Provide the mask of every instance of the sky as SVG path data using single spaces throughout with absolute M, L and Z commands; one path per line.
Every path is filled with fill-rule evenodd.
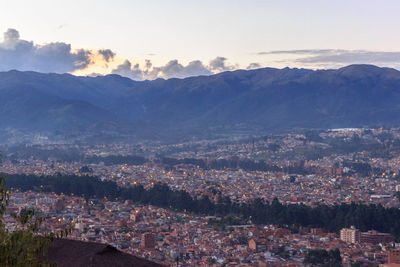
M 351 64 L 372 64 L 400 69 L 400 20 L 398 16 L 400 9 L 400 0 L 337 0 L 333 1 L 315 0 L 195 0 L 115 0 L 111 1 L 101 0 L 58 0 L 12 1 L 0 0 L 0 47 L 0 72 L 12 69 L 62 73 L 66 72 L 79 75 L 119 74 L 137 80 L 205 75 L 237 69 L 251 69 L 263 67 L 291 67 L 316 69 L 337 68 Z

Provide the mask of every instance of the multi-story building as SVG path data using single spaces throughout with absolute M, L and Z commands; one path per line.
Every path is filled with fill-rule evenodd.
M 323 234 L 323 230 L 320 228 L 311 228 L 311 234 L 314 235 L 319 235 Z
M 400 185 L 396 185 L 395 190 L 397 191 L 395 192 L 400 192 Z
M 396 264 L 400 264 L 400 250 L 390 250 L 388 256 L 388 263 Z
M 374 230 L 370 230 L 370 231 L 361 233 L 360 242 L 367 243 L 376 244 L 383 243 L 381 244 L 389 243 L 394 241 L 394 237 L 390 234 L 386 233 L 381 233 Z
M 265 240 L 255 239 L 251 239 L 249 242 L 249 247 L 252 251 L 261 252 L 266 251 L 268 246 L 267 245 L 267 241 Z
M 360 242 L 361 235 L 360 231 L 353 226 L 350 228 L 344 228 L 340 230 L 340 239 L 345 242 L 350 243 L 356 243 Z
M 153 234 L 151 233 L 144 233 L 142 236 L 141 242 L 141 246 L 142 248 L 153 249 L 155 246 L 155 238 Z

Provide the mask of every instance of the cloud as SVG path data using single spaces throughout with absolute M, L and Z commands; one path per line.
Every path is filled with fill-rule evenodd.
M 111 50 L 109 49 L 100 49 L 99 51 L 98 49 L 98 54 L 102 56 L 106 62 L 112 61 L 114 58 L 116 54 Z
M 95 72 L 93 72 L 85 75 L 88 77 L 95 77 L 104 76 L 104 74 Z
M 7 44 L 13 44 L 17 43 L 20 37 L 19 32 L 17 30 L 13 29 L 8 29 L 4 34 L 4 43 Z
M 185 66 L 179 63 L 178 60 L 171 60 L 164 66 L 154 68 L 150 73 L 149 71 L 150 78 L 156 74 L 157 74 L 157 77 L 170 78 L 174 77 L 177 78 L 182 78 L 191 76 L 208 75 L 214 74 L 205 66 L 204 66 L 202 62 L 197 60 L 190 62 Z
M 67 24 L 61 24 L 56 27 L 55 26 L 55 30 L 61 30 L 67 26 Z
M 261 64 L 257 63 L 250 63 L 248 67 L 245 69 L 249 70 L 254 69 L 261 68 Z
M 4 71 L 15 69 L 25 71 L 35 71 L 47 73 L 51 72 L 58 73 L 69 73 L 77 72 L 82 74 L 87 73 L 93 73 L 89 75 L 96 75 L 100 67 L 107 72 L 124 76 L 137 80 L 150 80 L 160 78 L 183 78 L 192 76 L 209 75 L 224 71 L 230 71 L 238 68 L 238 65 L 232 65 L 227 63 L 227 58 L 219 56 L 209 62 L 209 64 L 205 64 L 199 60 L 195 60 L 185 64 L 180 63 L 177 59 L 171 60 L 164 65 L 160 66 L 155 66 L 150 59 L 146 59 L 142 66 L 127 59 L 121 64 L 112 69 L 108 63 L 112 62 L 115 64 L 116 53 L 109 49 L 89 50 L 91 49 L 79 49 L 73 50 L 70 44 L 62 42 L 55 42 L 44 44 L 37 44 L 32 41 L 21 39 L 19 32 L 14 29 L 8 29 L 4 34 L 3 41 L 0 40 L 0 71 Z M 252 63 L 251 68 L 260 67 L 256 63 Z
M 226 65 L 227 58 L 223 57 L 216 57 L 216 58 L 210 61 L 209 68 L 214 71 L 227 71 L 235 69 L 235 66 Z
M 307 49 L 303 50 L 283 50 L 263 52 L 256 53 L 259 55 L 263 55 L 267 56 L 274 55 L 288 55 L 293 57 L 280 62 L 292 63 L 311 66 L 323 66 L 327 67 L 332 66 L 337 67 L 350 64 L 372 64 L 390 66 L 398 66 L 400 63 L 400 52 L 386 51 L 351 50 L 335 49 Z
M 145 67 L 146 69 L 150 69 L 152 66 L 151 60 L 147 59 L 145 61 Z
M 366 51 L 342 51 L 338 52 L 328 53 L 324 53 L 313 55 L 308 57 L 302 58 L 295 60 L 300 63 L 341 63 L 345 64 L 362 63 L 378 64 L 387 63 L 400 63 L 400 52 L 388 52 Z
M 302 55 L 307 54 L 320 54 L 345 51 L 347 50 L 324 49 L 303 49 L 301 50 L 284 50 L 266 51 L 258 52 L 257 55 L 267 55 L 286 54 Z
M 12 69 L 25 70 L 30 70 L 42 72 L 51 72 L 64 73 L 86 68 L 88 65 L 92 64 L 92 51 L 84 49 L 72 50 L 70 44 L 60 42 L 56 42 L 43 45 L 37 45 L 32 42 L 20 39 L 20 36 L 18 31 L 14 29 L 8 29 L 4 34 L 3 42 L 0 42 L 0 71 L 4 71 Z
M 113 74 L 117 74 L 128 77 L 135 80 L 151 80 L 159 78 L 183 78 L 193 76 L 206 75 L 210 75 L 214 73 L 199 60 L 189 62 L 187 65 L 180 64 L 178 60 L 172 60 L 167 63 L 163 66 L 154 67 L 150 60 L 147 59 L 143 68 L 138 64 L 133 65 L 128 59 L 123 63 L 119 65 L 114 69 L 112 71 Z
M 123 64 L 118 65 L 116 69 L 113 69 L 111 73 L 113 74 L 117 74 L 123 76 L 128 77 L 134 80 L 143 80 L 143 75 L 144 75 L 143 71 L 139 68 L 139 64 L 135 64 L 133 67 L 129 60 L 125 60 Z

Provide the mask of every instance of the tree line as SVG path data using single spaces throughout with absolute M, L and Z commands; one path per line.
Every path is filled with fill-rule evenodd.
M 309 250 L 306 255 L 303 262 L 306 266 L 316 266 L 337 267 L 341 267 L 342 265 L 342 260 L 339 249 L 332 250 L 326 251 L 328 250 L 316 249 L 314 250 Z
M 36 211 L 32 209 L 25 209 L 20 212 L 20 214 L 10 214 L 16 222 L 16 226 L 14 230 L 10 231 L 6 229 L 3 216 L 9 203 L 10 194 L 5 185 L 6 176 L 0 173 L 0 266 L 55 266 L 55 264 L 48 261 L 48 248 L 51 242 L 57 239 L 68 236 L 72 230 L 72 225 L 59 232 L 52 232 L 44 233 L 40 231 L 40 227 L 44 219 L 36 214 Z
M 127 187 L 118 186 L 114 181 L 108 181 L 86 176 L 65 175 L 45 176 L 23 175 L 9 175 L 5 185 L 9 188 L 25 191 L 32 190 L 46 192 L 54 192 L 58 194 L 81 196 L 88 199 L 93 198 L 115 200 L 131 200 L 137 204 L 148 204 L 183 212 L 189 212 L 197 214 L 223 216 L 234 215 L 257 224 L 273 224 L 294 229 L 301 227 L 319 227 L 330 232 L 338 232 L 341 228 L 353 225 L 362 231 L 373 229 L 382 232 L 391 233 L 400 241 L 400 210 L 396 208 L 386 208 L 381 205 L 355 203 L 335 205 L 321 205 L 314 207 L 301 204 L 284 205 L 277 198 L 270 202 L 258 198 L 248 203 L 240 203 L 232 201 L 227 197 L 218 196 L 216 201 L 211 201 L 207 196 L 197 197 L 192 197 L 188 192 L 180 190 L 173 190 L 165 184 L 158 183 L 146 190 L 141 184 Z

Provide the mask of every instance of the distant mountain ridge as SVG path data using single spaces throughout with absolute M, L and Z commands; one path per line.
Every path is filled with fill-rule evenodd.
M 28 131 L 83 131 L 112 131 L 126 134 L 142 132 L 151 132 L 158 136 L 162 133 L 179 133 L 188 135 L 211 132 L 233 133 L 238 130 L 262 132 L 286 130 L 297 128 L 333 128 L 371 126 L 400 126 L 400 72 L 394 69 L 377 67 L 370 65 L 351 65 L 343 68 L 330 70 L 284 69 L 265 68 L 254 70 L 240 70 L 208 76 L 202 76 L 179 79 L 144 81 L 140 82 L 116 75 L 93 77 L 81 77 L 68 74 L 48 74 L 14 71 L 0 72 L 0 129 L 13 128 Z

